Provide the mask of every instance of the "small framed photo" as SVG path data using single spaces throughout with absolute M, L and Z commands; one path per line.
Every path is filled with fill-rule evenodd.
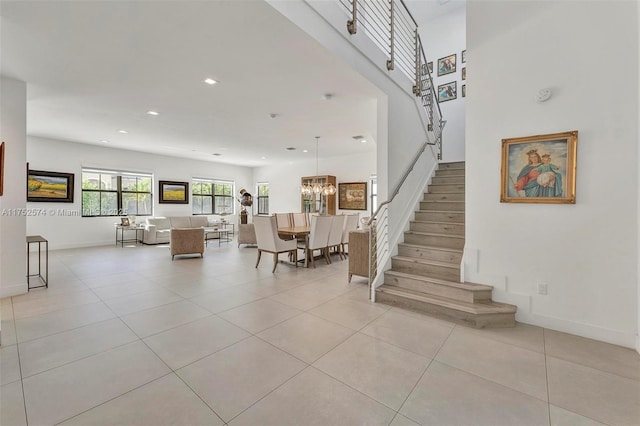
M 452 73 L 456 71 L 456 53 L 448 56 L 438 59 L 438 71 L 437 75 L 440 76 Z
M 28 170 L 27 175 L 27 202 L 50 202 L 73 203 L 74 193 L 74 173 L 65 173 L 34 170 Z
M 189 204 L 189 182 L 159 181 L 159 203 L 166 204 Z
M 432 74 L 433 72 L 433 62 L 429 62 L 426 64 L 422 64 L 421 69 L 421 74 L 422 76 L 426 76 L 428 74 Z
M 4 174 L 4 167 L 5 147 L 5 143 L 3 140 L 0 146 L 0 196 L 4 195 L 3 194 Z
M 454 81 L 438 86 L 438 102 L 444 102 L 452 100 L 457 98 L 457 83 L 458 82 Z
M 576 167 L 578 130 L 568 132 L 506 139 L 502 140 L 501 190 L 500 197 L 500 202 L 527 203 L 560 203 L 575 204 L 576 184 Z
M 352 183 L 339 183 L 339 209 L 344 210 L 367 210 L 367 182 L 354 182 Z
M 461 52 L 461 61 L 462 63 L 466 63 L 466 49 Z
M 131 226 L 131 224 L 128 217 L 122 217 L 121 220 L 121 226 L 123 227 L 127 227 Z
M 462 97 L 466 97 L 466 84 L 464 85 L 462 85 Z
M 463 67 L 461 71 L 462 79 L 462 80 L 466 80 L 466 67 Z

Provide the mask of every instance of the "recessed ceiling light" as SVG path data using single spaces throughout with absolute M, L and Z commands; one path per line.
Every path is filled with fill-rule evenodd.
M 365 143 L 368 141 L 364 139 L 363 140 L 362 138 L 361 143 Z
M 268 157 L 262 156 L 261 159 L 264 160 Z
M 129 132 L 127 131 L 122 129 L 118 131 L 119 133 L 126 134 Z
M 101 140 L 102 143 L 110 143 L 110 141 L 106 140 Z
M 217 83 L 217 81 L 211 78 L 206 78 L 204 81 L 206 84 L 213 85 Z
M 306 153 L 309 151 L 306 149 L 302 151 L 305 153 Z
M 155 116 L 157 116 L 160 114 L 156 111 L 151 110 L 147 112 L 147 114 Z

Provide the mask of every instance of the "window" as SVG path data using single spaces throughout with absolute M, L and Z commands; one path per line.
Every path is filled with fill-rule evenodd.
M 257 189 L 258 197 L 257 199 L 258 203 L 258 207 L 257 214 L 265 214 L 265 215 L 269 214 L 269 183 L 257 183 Z
M 234 183 L 226 181 L 217 181 L 201 179 L 194 179 L 192 183 L 192 193 L 193 207 L 192 211 L 194 215 L 219 214 L 234 214 L 234 200 L 233 196 L 234 190 Z
M 372 216 L 375 212 L 377 207 L 377 176 L 375 175 L 371 175 L 370 178 L 370 186 L 371 210 Z
M 126 172 L 83 169 L 82 174 L 82 217 L 88 217 L 134 215 L 143 216 L 152 214 L 152 175 Z

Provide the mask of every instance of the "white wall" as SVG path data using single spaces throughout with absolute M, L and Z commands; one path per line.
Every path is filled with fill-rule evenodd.
M 204 161 L 197 161 L 126 150 L 33 137 L 29 137 L 27 145 L 27 159 L 30 169 L 75 173 L 74 203 L 27 203 L 29 208 L 51 212 L 60 209 L 81 213 L 81 171 L 83 167 L 136 172 L 148 172 L 154 175 L 153 213 L 158 216 L 192 215 L 192 204 L 158 204 L 158 180 L 182 181 L 191 183 L 193 177 L 235 181 L 237 193 L 241 187 L 253 188 L 251 168 Z M 111 244 L 115 242 L 114 224 L 120 219 L 112 217 L 94 217 L 64 216 L 56 213 L 29 217 L 27 221 L 27 233 L 32 234 L 40 234 L 49 240 L 51 249 Z M 227 221 L 237 222 L 236 216 L 227 216 Z
M 25 187 L 26 173 L 26 86 L 24 82 L 0 76 L 0 137 L 5 143 L 4 176 L 3 175 L 4 189 L 3 194 L 0 198 L 0 267 L 0 298 L 23 293 L 27 291 L 26 275 L 26 217 L 23 212 L 26 205 L 26 191 Z
M 495 285 L 494 298 L 517 304 L 519 320 L 634 348 L 638 325 L 638 191 L 632 187 L 638 180 L 638 17 L 637 2 L 520 2 L 485 1 L 467 3 L 467 61 L 474 69 L 468 73 L 469 92 L 466 102 L 467 215 L 464 267 L 467 280 Z M 501 155 L 501 138 L 579 130 L 577 154 L 577 196 L 575 205 L 527 204 L 499 203 Z M 553 87 L 554 97 L 541 105 L 533 101 L 534 94 L 542 87 Z M 548 284 L 548 295 L 537 295 L 537 283 Z
M 349 17 L 345 8 L 337 2 L 308 0 L 293 2 L 285 2 L 277 0 L 265 0 L 271 5 L 364 76 L 382 91 L 378 98 L 377 161 L 378 190 L 380 202 L 385 201 L 399 182 L 421 146 L 428 138 L 424 122 L 426 115 L 418 100 L 410 91 L 414 83 L 397 68 L 391 72 L 386 69 L 387 57 L 366 35 L 362 30 L 351 36 L 346 30 L 346 22 Z M 403 236 L 403 230 L 408 218 L 413 212 L 417 197 L 421 196 L 427 179 L 437 163 L 435 149 L 429 147 L 416 168 L 407 181 L 389 211 L 390 246 L 392 251 Z M 383 263 L 389 259 L 378 259 Z
M 301 208 L 300 178 L 304 176 L 312 176 L 316 174 L 316 163 L 315 159 L 283 165 L 277 165 L 258 167 L 253 170 L 254 182 L 268 182 L 270 190 L 269 201 L 270 213 L 289 212 L 299 212 Z M 368 182 L 371 175 L 376 173 L 376 154 L 374 150 L 370 150 L 361 154 L 348 156 L 323 158 L 319 160 L 319 175 L 336 175 L 336 183 L 347 182 Z M 361 217 L 370 216 L 370 200 L 367 201 L 368 212 L 362 211 L 342 210 L 338 209 L 338 202 L 336 197 L 336 214 L 349 214 L 358 213 Z M 254 205 L 257 209 L 257 204 L 254 200 Z
M 428 62 L 432 61 L 434 66 L 432 75 L 435 89 L 440 85 L 457 81 L 457 99 L 440 103 L 442 114 L 447 123 L 443 132 L 443 162 L 465 161 L 465 106 L 466 98 L 462 97 L 462 85 L 466 84 L 466 80 L 462 80 L 462 68 L 466 67 L 468 63 L 462 63 L 461 52 L 466 49 L 466 7 L 460 7 L 447 14 L 423 23 L 420 16 L 414 16 L 419 23 L 419 32 Z M 437 77 L 437 71 L 438 59 L 448 56 L 456 53 L 456 72 Z

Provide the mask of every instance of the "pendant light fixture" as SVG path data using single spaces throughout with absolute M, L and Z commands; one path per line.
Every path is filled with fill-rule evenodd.
M 305 195 L 309 195 L 312 193 L 317 194 L 328 195 L 332 195 L 336 193 L 336 189 L 334 185 L 330 183 L 326 182 L 322 184 L 318 182 L 319 158 L 319 150 L 318 148 L 319 136 L 316 136 L 316 173 L 313 179 L 312 183 L 302 185 L 301 189 L 301 193 Z

